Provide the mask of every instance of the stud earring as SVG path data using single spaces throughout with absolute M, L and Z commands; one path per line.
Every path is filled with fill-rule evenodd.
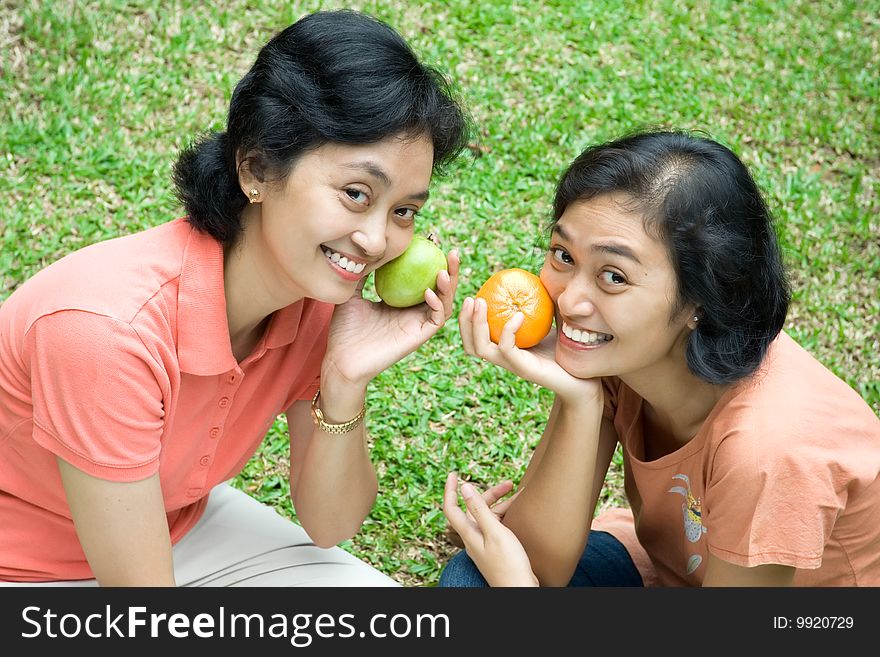
M 252 188 L 249 193 L 249 203 L 252 204 L 256 202 L 258 197 L 260 193 L 258 189 L 254 188 Z
M 699 316 L 695 316 L 697 315 L 693 316 L 693 322 L 695 323 L 699 322 Z

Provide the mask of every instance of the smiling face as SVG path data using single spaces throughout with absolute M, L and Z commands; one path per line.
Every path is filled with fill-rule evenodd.
M 304 296 L 339 305 L 349 299 L 359 283 L 372 271 L 403 252 L 412 238 L 415 216 L 427 200 L 433 164 L 433 146 L 428 138 L 391 137 L 379 142 L 363 145 L 327 144 L 303 154 L 283 183 L 255 182 L 246 176 L 242 181 L 243 191 L 257 185 L 260 202 L 245 209 L 245 234 L 240 246 L 251 253 L 250 261 L 265 292 L 276 298 L 278 308 Z
M 557 342 L 555 359 L 568 373 L 581 378 L 619 375 L 622 379 L 651 378 L 668 366 L 679 370 L 685 366 L 684 347 L 694 309 L 690 304 L 674 314 L 677 285 L 676 277 L 666 245 L 645 230 L 643 216 L 625 209 L 624 198 L 608 195 L 570 204 L 555 226 L 540 277 L 556 305 Z

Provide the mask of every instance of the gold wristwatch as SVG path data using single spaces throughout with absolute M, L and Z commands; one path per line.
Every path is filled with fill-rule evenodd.
M 322 431 L 331 434 L 344 434 L 350 432 L 362 422 L 365 416 L 366 410 L 366 405 L 365 403 L 360 412 L 353 418 L 347 422 L 335 424 L 326 422 L 322 411 L 318 406 L 318 400 L 320 396 L 320 390 L 318 390 L 313 398 L 311 406 L 311 410 L 314 422 Z

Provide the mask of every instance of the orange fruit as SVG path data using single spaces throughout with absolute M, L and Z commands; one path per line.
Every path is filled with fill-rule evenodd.
M 484 299 L 488 307 L 488 319 L 490 338 L 494 343 L 498 344 L 504 325 L 518 312 L 522 312 L 524 316 L 523 324 L 515 333 L 515 345 L 520 348 L 528 348 L 534 346 L 546 337 L 552 326 L 554 311 L 554 304 L 549 294 L 538 276 L 522 269 L 514 268 L 499 271 L 489 277 L 475 296 Z

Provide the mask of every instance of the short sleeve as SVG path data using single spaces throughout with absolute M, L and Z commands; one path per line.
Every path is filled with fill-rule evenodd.
M 753 431 L 738 430 L 725 437 L 716 449 L 706 489 L 703 511 L 710 551 L 726 561 L 748 567 L 771 563 L 810 569 L 820 567 L 824 548 L 836 520 L 846 503 L 845 487 L 840 486 L 827 464 L 827 455 L 800 440 L 785 435 L 777 424 L 766 436 Z
M 67 310 L 38 318 L 29 331 L 25 343 L 25 359 L 29 363 L 34 407 L 34 441 L 79 469 L 96 477 L 117 481 L 134 481 L 148 477 L 158 470 L 164 414 L 163 390 L 169 390 L 167 373 L 129 324 L 103 315 L 81 311 Z

